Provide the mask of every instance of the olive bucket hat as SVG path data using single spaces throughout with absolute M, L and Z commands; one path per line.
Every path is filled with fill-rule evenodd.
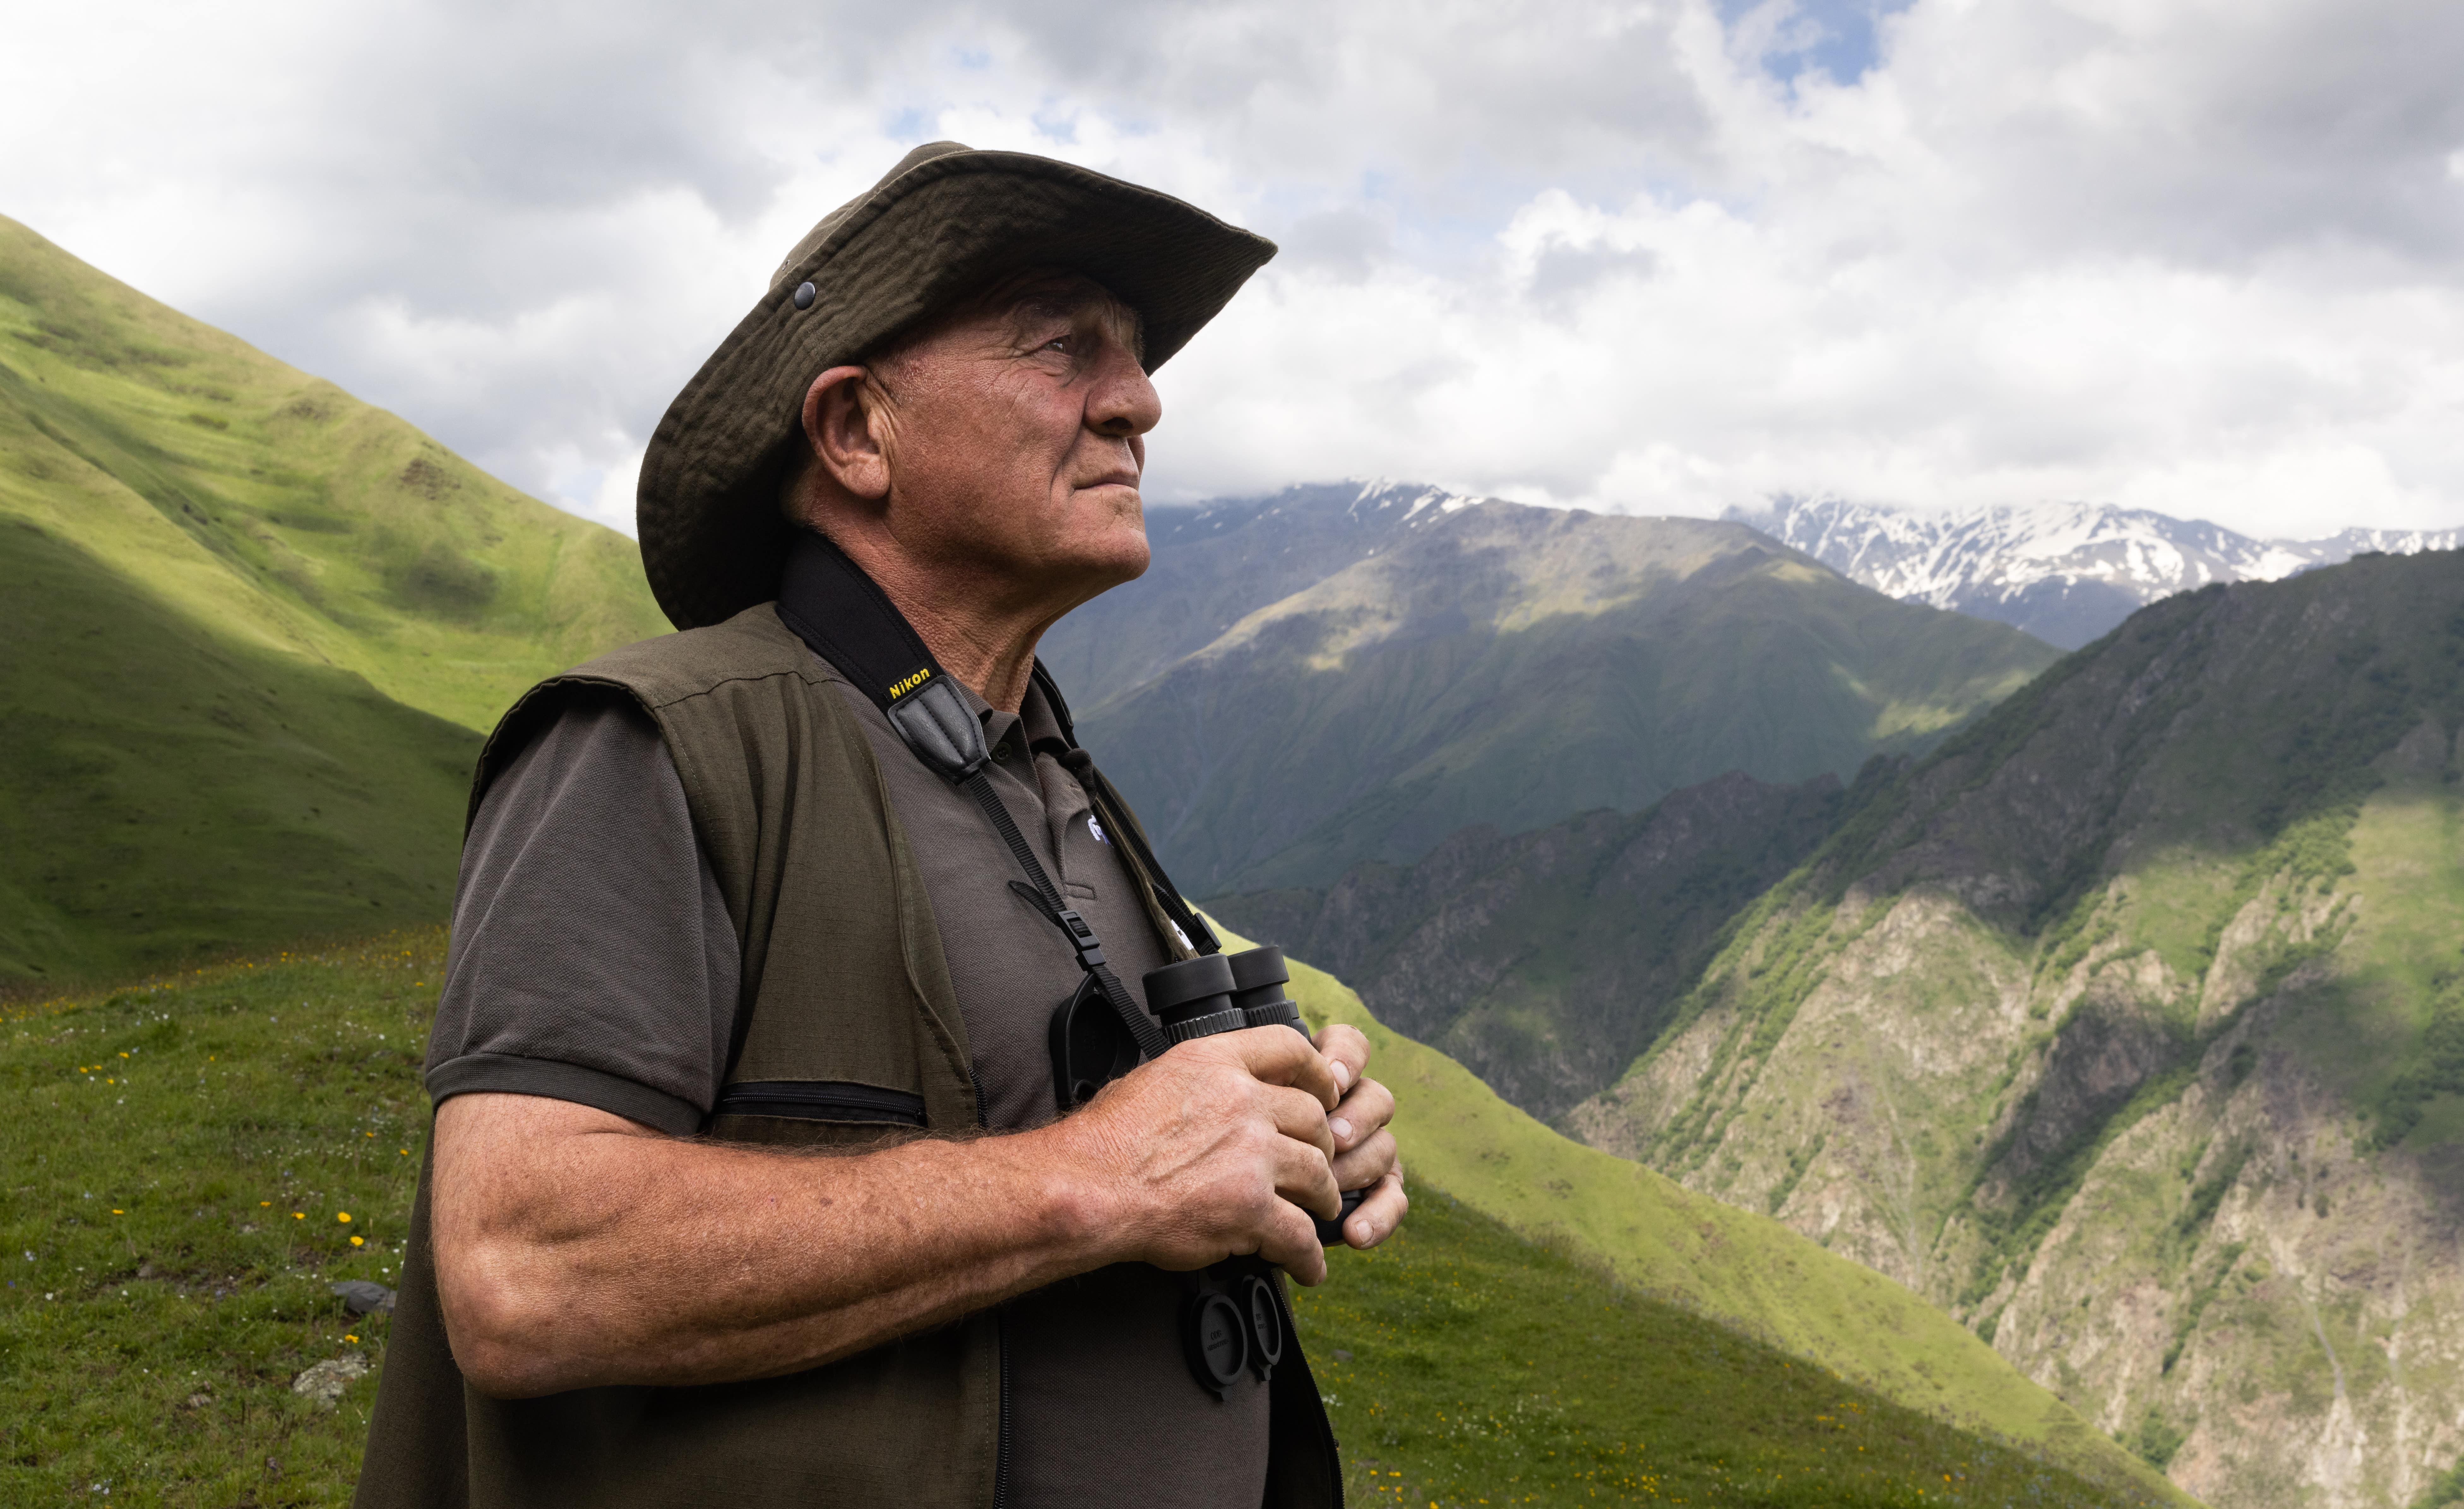
M 678 629 L 711 625 L 775 596 L 790 530 L 778 512 L 777 486 L 790 442 L 801 438 L 803 395 L 817 374 L 879 350 L 890 339 L 1006 274 L 1049 266 L 1094 278 L 1141 316 L 1146 368 L 1156 368 L 1212 319 L 1276 249 L 1274 244 L 1167 195 L 1055 160 L 938 142 L 914 148 L 869 190 L 820 220 L 774 274 L 769 288 L 674 400 L 652 433 L 642 467 L 636 514 L 649 584 Z

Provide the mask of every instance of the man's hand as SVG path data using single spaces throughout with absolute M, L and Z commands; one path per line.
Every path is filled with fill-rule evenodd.
M 1176 1270 L 1201 1267 L 1234 1254 L 1258 1254 L 1308 1286 L 1323 1280 L 1327 1269 L 1309 1214 L 1331 1217 L 1339 1208 L 1339 1190 L 1370 1191 L 1342 1230 L 1346 1244 L 1365 1250 L 1397 1227 L 1408 1207 L 1391 1131 L 1394 1098 L 1381 1084 L 1361 1076 L 1371 1047 L 1358 1030 L 1336 1024 L 1309 1043 L 1281 1027 L 1250 1029 L 1185 1042 L 1106 1089 L 1088 1108 L 1063 1124 L 1122 1199 L 1123 1256 Z
M 1244 1030 L 1184 1042 L 1109 1086 L 1087 1108 L 1056 1126 L 1115 1194 L 1121 1257 L 1181 1271 L 1202 1267 L 1236 1254 L 1258 1254 L 1308 1285 L 1323 1279 L 1326 1265 L 1309 1213 L 1332 1216 L 1339 1208 L 1338 1184 L 1331 1162 L 1337 1149 L 1328 1112 L 1340 1102 L 1340 1087 L 1331 1065 L 1296 1033 L 1276 1026 Z
M 1368 1190 L 1358 1209 L 1343 1223 L 1343 1236 L 1348 1246 L 1363 1250 L 1375 1246 L 1399 1226 L 1409 1207 L 1397 1147 L 1388 1125 L 1396 1109 L 1393 1096 L 1381 1083 L 1362 1076 L 1372 1048 L 1364 1034 L 1349 1025 L 1331 1024 L 1315 1036 L 1316 1047 L 1343 1091 L 1330 1120 L 1336 1154 L 1332 1165 L 1338 1188 Z

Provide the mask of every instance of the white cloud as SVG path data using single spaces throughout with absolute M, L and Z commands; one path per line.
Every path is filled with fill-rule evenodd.
M 81 6 L 25 19 L 0 68 L 0 208 L 123 278 L 405 414 L 514 482 L 618 523 L 649 426 L 808 223 L 929 136 L 1049 152 L 1172 190 L 1284 240 L 1287 253 L 1161 377 L 1168 415 L 1151 449 L 1153 497 L 1188 498 L 1373 472 L 1627 511 L 1706 511 L 1777 491 L 1928 504 L 2109 499 L 2274 534 L 2464 519 L 2464 11 L 2436 0 L 1975 0 L 1480 4 L 1452 0 L 1155 5 L 1124 28 L 1113 7 L 838 6 Z

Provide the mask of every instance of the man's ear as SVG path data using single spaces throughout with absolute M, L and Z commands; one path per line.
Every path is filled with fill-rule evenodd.
M 887 447 L 888 416 L 865 367 L 851 365 L 833 367 L 821 373 L 806 390 L 801 422 L 808 446 L 824 471 L 845 492 L 871 501 L 886 498 L 891 487 Z

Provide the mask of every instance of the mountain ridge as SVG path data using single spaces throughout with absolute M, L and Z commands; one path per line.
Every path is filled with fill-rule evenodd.
M 1183 595 L 1142 582 L 1117 589 L 1105 633 L 1142 644 L 1177 632 L 1206 642 L 1121 689 L 1075 687 L 1082 736 L 1140 811 L 1166 863 L 1193 896 L 1330 882 L 1360 859 L 1411 862 L 1447 834 L 1479 821 L 1520 832 L 1598 806 L 1632 811 L 1730 768 L 1780 783 L 1852 773 L 1877 750 L 1922 748 L 2051 661 L 2056 652 L 2005 627 L 1892 602 L 1740 525 L 1697 520 L 1637 520 L 1397 489 L 1367 525 L 1346 513 L 1346 541 L 1243 597 L 1224 597 L 1193 628 Z M 1331 531 L 1253 504 L 1204 542 L 1220 574 L 1240 577 L 1242 562 Z M 1057 664 L 1082 663 L 1063 624 Z M 1322 515 L 1349 508 L 1340 491 L 1320 497 Z M 1158 578 L 1170 568 L 1170 544 L 1158 547 Z M 1304 575 L 1309 585 L 1260 603 Z
M 2046 502 L 1922 513 L 1830 499 L 1778 498 L 1765 509 L 1727 508 L 1722 517 L 1755 528 L 1892 597 L 2013 624 L 2064 649 L 2081 648 L 2151 601 L 2215 583 L 2272 581 L 2366 553 L 2409 554 L 2464 544 L 2464 529 L 2401 531 L 2354 527 L 2313 541 L 2255 539 L 2210 522 L 2107 504 Z

